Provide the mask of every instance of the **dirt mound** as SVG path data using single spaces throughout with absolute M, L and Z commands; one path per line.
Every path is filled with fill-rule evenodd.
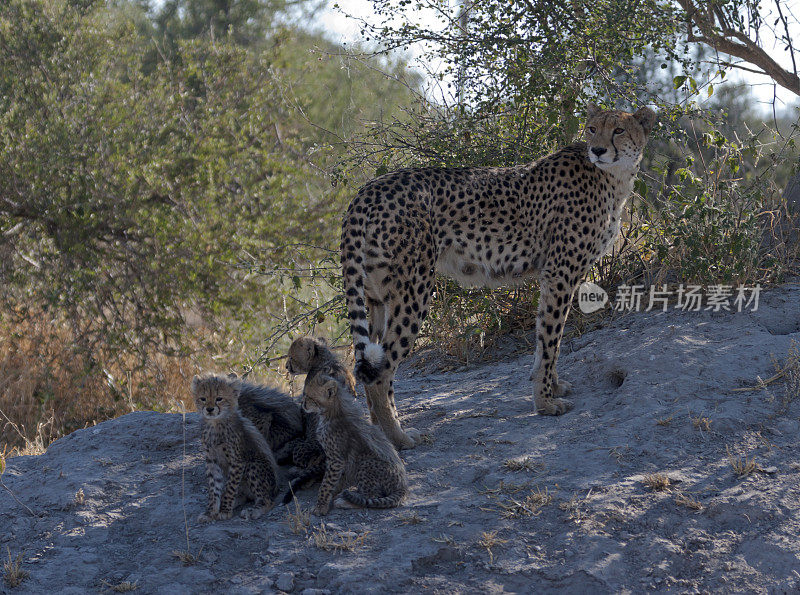
M 337 510 L 293 532 L 283 506 L 253 523 L 238 519 L 203 526 L 194 522 L 204 505 L 204 474 L 198 451 L 197 417 L 144 412 L 131 414 L 70 435 L 52 444 L 44 455 L 9 459 L 0 494 L 0 551 L 22 556 L 22 568 L 30 574 L 14 592 L 81 592 L 135 584 L 138 592 L 320 592 L 609 592 L 655 590 L 687 591 L 782 592 L 800 590 L 800 467 L 797 463 L 800 410 L 797 369 L 757 391 L 735 391 L 775 374 L 774 360 L 785 361 L 793 340 L 800 348 L 800 287 L 789 285 L 764 294 L 756 313 L 633 313 L 574 341 L 559 363 L 560 376 L 574 384 L 575 410 L 559 418 L 534 416 L 528 370 L 532 355 L 448 373 L 401 373 L 397 387 L 404 422 L 430 434 L 428 442 L 404 454 L 412 492 L 404 507 L 386 511 Z M 314 488 L 299 495 L 302 506 L 309 509 L 315 498 Z

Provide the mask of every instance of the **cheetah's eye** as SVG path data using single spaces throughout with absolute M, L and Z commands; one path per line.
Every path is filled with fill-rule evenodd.
M 595 134 L 596 132 L 596 127 L 592 126 L 588 127 L 588 129 L 591 134 Z
M 621 128 L 617 128 L 614 130 L 614 134 L 618 135 L 623 133 L 624 131 L 625 133 L 624 129 Z
M 218 403 L 222 401 L 222 398 L 220 397 L 218 397 L 214 400 Z

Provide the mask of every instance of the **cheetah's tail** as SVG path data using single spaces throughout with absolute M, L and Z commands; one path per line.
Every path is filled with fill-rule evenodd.
M 388 496 L 372 498 L 368 498 L 357 492 L 345 490 L 341 493 L 341 497 L 356 506 L 374 508 L 392 508 L 398 506 L 402 500 L 404 495 L 401 491 Z
M 364 288 L 364 281 L 366 277 L 361 250 L 354 245 L 353 238 L 348 238 L 347 234 L 343 232 L 341 251 L 344 287 L 349 319 L 354 345 L 355 364 L 354 373 L 355 377 L 366 385 L 374 384 L 379 378 L 386 364 L 386 356 L 382 346 L 370 340 L 370 330 L 366 312 Z M 362 237 L 361 244 L 365 244 Z

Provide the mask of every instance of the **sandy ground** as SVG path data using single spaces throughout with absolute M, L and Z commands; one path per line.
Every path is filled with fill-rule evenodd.
M 30 574 L 13 593 L 106 591 L 128 581 L 141 593 L 225 592 L 442 592 L 490 593 L 511 592 L 800 592 L 800 461 L 797 456 L 800 398 L 783 379 L 755 392 L 734 392 L 774 373 L 774 360 L 784 361 L 794 338 L 800 348 L 800 287 L 796 282 L 763 294 L 758 313 L 646 313 L 622 315 L 602 328 L 564 342 L 559 375 L 574 383 L 575 410 L 559 418 L 533 415 L 528 371 L 531 354 L 447 372 L 420 365 L 404 367 L 396 387 L 405 422 L 431 435 L 429 442 L 403 454 L 413 492 L 403 507 L 386 511 L 335 510 L 293 533 L 285 506 L 254 522 L 237 519 L 203 526 L 194 521 L 204 506 L 204 477 L 198 450 L 197 417 L 138 412 L 74 433 L 52 444 L 44 455 L 10 459 L 0 490 L 0 550 L 4 558 L 22 553 L 22 568 Z M 308 510 L 315 499 L 315 488 L 301 493 L 300 504 Z M 732 460 L 754 467 L 741 477 L 733 470 Z M 196 558 L 185 565 L 174 551 L 190 552 Z

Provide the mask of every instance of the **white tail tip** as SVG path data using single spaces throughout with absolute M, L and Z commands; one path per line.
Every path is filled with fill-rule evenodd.
M 384 351 L 381 345 L 371 342 L 364 348 L 364 357 L 367 362 L 374 367 L 378 367 L 382 364 L 384 357 Z

